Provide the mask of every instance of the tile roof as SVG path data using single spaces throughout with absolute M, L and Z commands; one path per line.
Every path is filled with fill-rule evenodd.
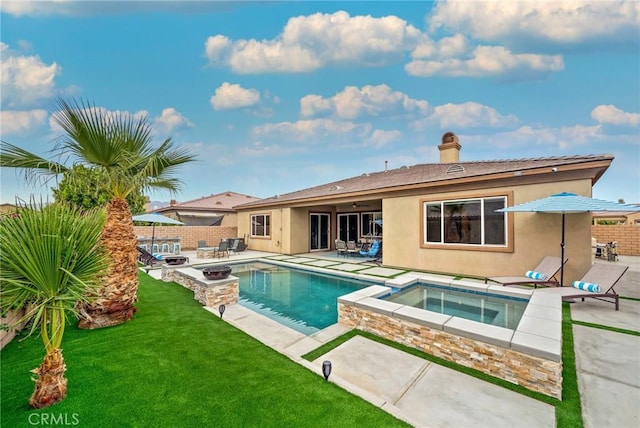
M 550 168 L 613 160 L 613 155 L 577 155 L 575 156 L 559 156 L 553 157 L 459 162 L 453 163 L 443 163 L 421 164 L 382 171 L 367 173 L 354 177 L 329 183 L 244 204 L 235 208 L 246 208 L 276 203 L 300 201 L 308 199 L 329 199 L 354 193 L 370 193 L 384 191 L 392 191 L 397 187 L 444 182 L 455 179 L 478 178 L 503 173 L 514 173 L 543 168 Z
M 188 201 L 179 203 L 161 208 L 155 211 L 160 212 L 172 211 L 179 209 L 186 210 L 209 211 L 233 211 L 234 206 L 249 202 L 259 201 L 260 198 L 234 192 L 228 191 L 217 194 L 215 194 Z

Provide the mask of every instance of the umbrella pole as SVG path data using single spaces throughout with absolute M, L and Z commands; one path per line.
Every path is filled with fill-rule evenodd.
M 563 211 L 562 216 L 562 226 L 561 247 L 561 273 L 560 284 L 561 288 L 563 286 L 564 278 L 564 270 L 565 248 L 565 214 Z
M 155 233 L 155 223 L 153 223 L 152 228 L 152 236 L 151 245 L 150 250 L 151 248 L 151 252 L 153 255 L 153 249 Z

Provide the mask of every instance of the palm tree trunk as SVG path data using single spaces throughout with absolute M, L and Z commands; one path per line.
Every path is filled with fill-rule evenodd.
M 62 349 L 56 348 L 51 352 L 46 354 L 42 363 L 38 368 L 31 371 L 37 375 L 35 390 L 28 403 L 35 408 L 41 408 L 49 406 L 58 402 L 65 398 L 67 391 L 67 381 L 64 375 L 66 368 L 62 354 Z
M 131 319 L 136 310 L 134 305 L 137 300 L 138 282 L 137 253 L 136 246 L 138 242 L 134 232 L 132 217 L 126 200 L 118 198 L 113 198 L 108 205 L 106 221 L 101 237 L 102 244 L 109 255 L 110 265 L 102 286 L 89 298 L 89 303 L 83 304 L 81 310 L 80 328 L 91 329 L 106 327 L 123 323 Z

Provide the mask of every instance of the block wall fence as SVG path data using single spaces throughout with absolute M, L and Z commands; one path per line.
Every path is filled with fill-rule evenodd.
M 217 246 L 221 239 L 237 238 L 237 227 L 227 226 L 177 226 L 157 225 L 155 228 L 155 237 L 168 237 L 172 238 L 179 237 L 181 240 L 181 246 L 182 250 L 195 250 L 199 240 L 205 240 L 208 246 Z M 150 226 L 134 226 L 134 233 L 139 236 L 151 237 L 153 228 Z
M 598 243 L 604 244 L 613 241 L 617 241 L 617 251 L 619 255 L 640 256 L 640 226 L 636 225 L 592 225 L 592 237 L 595 238 Z

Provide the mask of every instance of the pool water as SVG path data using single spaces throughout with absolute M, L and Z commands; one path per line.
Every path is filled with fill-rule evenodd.
M 337 301 L 338 297 L 369 286 L 374 283 L 341 278 L 259 262 L 245 264 L 231 265 L 233 269 L 232 274 L 239 278 L 239 304 L 249 308 L 308 336 L 337 322 Z
M 384 300 L 431 311 L 507 328 L 515 330 L 529 301 L 523 299 L 487 293 L 483 293 L 433 285 L 417 284 L 384 298 Z

